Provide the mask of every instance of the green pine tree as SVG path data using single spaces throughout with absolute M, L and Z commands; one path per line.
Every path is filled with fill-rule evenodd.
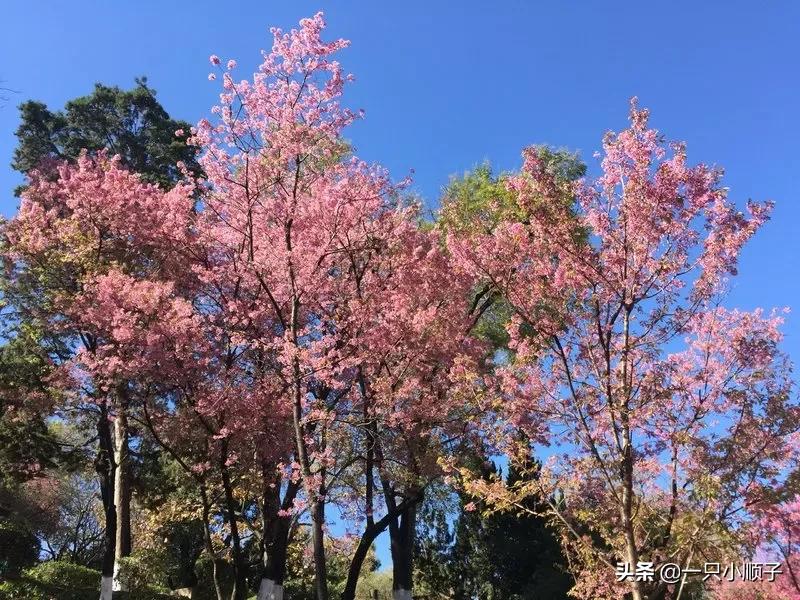
M 147 83 L 147 78 L 137 78 L 133 89 L 126 90 L 97 83 L 92 94 L 68 101 L 63 110 L 53 112 L 43 103 L 30 99 L 19 106 L 21 122 L 16 132 L 19 143 L 14 153 L 12 167 L 24 174 L 38 167 L 47 159 L 74 160 L 85 150 L 91 153 L 104 149 L 112 155 L 119 154 L 124 165 L 149 181 L 169 188 L 181 176 L 176 164 L 181 160 L 191 172 L 199 173 L 200 169 L 196 161 L 196 148 L 187 145 L 185 141 L 190 129 L 189 123 L 171 118 L 156 98 L 156 93 Z M 184 130 L 184 135 L 176 136 L 177 130 Z

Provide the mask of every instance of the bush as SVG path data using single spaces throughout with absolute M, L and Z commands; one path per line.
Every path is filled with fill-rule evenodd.
M 101 574 L 97 571 L 88 568 L 62 561 L 49 561 L 24 571 L 19 579 L 0 584 L 0 600 L 97 600 L 99 592 Z M 175 600 L 173 596 L 146 586 L 132 587 L 130 592 L 114 593 L 115 600 Z M 143 566 L 134 559 L 124 559 L 130 571 Z
M 47 561 L 25 571 L 26 577 L 47 585 L 52 585 L 58 587 L 63 587 L 83 589 L 90 589 L 94 591 L 99 591 L 101 575 L 98 571 L 79 565 L 63 561 Z
M 19 523 L 5 519 L 0 519 L 0 579 L 13 579 L 19 577 L 23 569 L 36 564 L 40 547 L 38 539 Z
M 120 559 L 120 567 L 119 578 L 125 588 L 132 591 L 151 590 L 162 592 L 167 591 L 163 575 L 164 571 L 164 557 L 156 552 L 146 550 L 134 552 L 131 556 Z
M 114 593 L 114 600 L 176 600 L 175 596 L 148 589 L 141 590 L 126 592 L 118 592 Z
M 29 582 L 16 580 L 14 581 L 7 581 L 0 584 L 0 600 L 49 600 L 39 585 L 34 582 Z
M 392 576 L 390 571 L 373 571 L 368 573 L 362 574 L 358 581 L 356 593 L 357 600 L 371 600 L 373 597 L 373 591 L 377 589 L 379 598 L 392 598 Z
M 63 561 L 49 561 L 38 565 L 24 571 L 18 580 L 6 582 L 0 586 L 0 600 L 96 600 L 99 591 L 101 575 L 98 571 Z

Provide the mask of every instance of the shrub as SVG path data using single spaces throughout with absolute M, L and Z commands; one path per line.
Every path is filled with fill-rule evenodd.
M 176 600 L 175 596 L 150 589 L 145 589 L 143 590 L 138 590 L 126 592 L 116 592 L 114 595 L 115 600 Z
M 18 580 L 6 582 L 0 586 L 0 600 L 96 600 L 98 595 L 101 576 L 99 572 L 82 566 L 62 561 L 47 561 L 24 571 Z
M 49 600 L 45 593 L 37 583 L 27 581 L 16 580 L 12 581 L 6 581 L 0 584 L 0 600 Z
M 165 568 L 163 555 L 153 551 L 145 550 L 134 552 L 131 556 L 119 559 L 120 565 L 119 578 L 125 588 L 132 591 L 146 590 L 150 589 L 161 592 L 167 592 L 166 583 L 163 576 Z
M 49 561 L 24 571 L 19 579 L 0 584 L 0 600 L 97 600 L 101 575 L 98 571 L 63 561 Z M 143 576 L 140 570 L 145 566 L 134 558 L 124 559 L 128 571 L 136 574 L 136 578 L 128 581 L 134 581 L 137 587 L 132 586 L 129 592 L 115 593 L 114 597 L 118 600 L 174 600 L 175 597 L 141 583 Z
M 46 585 L 84 589 L 90 589 L 94 591 L 99 591 L 101 575 L 98 571 L 79 565 L 64 561 L 47 561 L 27 570 L 24 574 L 29 578 Z

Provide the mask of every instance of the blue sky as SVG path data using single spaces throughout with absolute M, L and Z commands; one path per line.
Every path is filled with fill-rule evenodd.
M 341 63 L 357 76 L 345 99 L 351 107 L 366 109 L 366 119 L 352 127 L 349 134 L 360 157 L 386 165 L 398 180 L 414 169 L 415 188 L 432 207 L 448 177 L 489 158 L 499 170 L 518 168 L 520 149 L 534 142 L 579 149 L 593 174 L 598 170 L 594 154 L 605 130 L 625 127 L 629 97 L 636 95 L 652 112 L 652 124 L 672 139 L 687 140 L 689 160 L 723 165 L 732 200 L 771 199 L 777 203 L 773 218 L 745 249 L 728 304 L 746 309 L 790 305 L 800 312 L 800 206 L 796 181 L 800 171 L 800 3 L 787 0 L 761 3 L 738 1 L 674 2 L 476 2 L 372 2 L 241 1 L 233 3 L 176 0 L 117 2 L 79 0 L 42 2 L 7 0 L 3 3 L 4 30 L 0 38 L 2 86 L 15 90 L 0 106 L 0 212 L 9 217 L 18 204 L 12 193 L 20 178 L 9 168 L 18 120 L 15 104 L 32 97 L 58 109 L 71 97 L 87 94 L 95 81 L 129 87 L 137 75 L 146 75 L 170 114 L 193 122 L 208 115 L 219 88 L 206 80 L 209 53 L 238 60 L 240 75 L 252 72 L 260 58 L 259 49 L 270 47 L 269 26 L 293 27 L 301 17 L 325 10 L 329 36 L 352 39 L 352 47 L 341 54 Z M 785 348 L 800 359 L 800 316 L 789 315 Z

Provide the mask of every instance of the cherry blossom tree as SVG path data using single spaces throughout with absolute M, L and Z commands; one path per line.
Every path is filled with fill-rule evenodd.
M 330 56 L 348 45 L 344 40 L 325 42 L 320 38 L 324 23 L 320 14 L 287 33 L 275 29 L 273 46 L 252 81 L 233 81 L 234 61 L 229 61 L 223 70 L 219 57 L 211 56 L 211 63 L 222 70 L 223 89 L 216 124 L 204 120 L 193 131 L 192 141 L 202 148 L 200 163 L 208 178 L 199 228 L 222 255 L 235 256 L 242 273 L 238 286 L 251 291 L 251 303 L 240 306 L 242 318 L 271 323 L 271 329 L 260 333 L 256 342 L 264 356 L 275 358 L 269 364 L 291 417 L 295 443 L 294 456 L 311 518 L 317 599 L 328 598 L 324 541 L 325 505 L 333 484 L 348 465 L 335 462 L 343 446 L 335 447 L 337 415 L 347 413 L 354 397 L 356 374 L 367 347 L 359 342 L 367 323 L 358 307 L 358 278 L 371 269 L 374 257 L 414 225 L 411 212 L 396 201 L 397 191 L 385 171 L 352 157 L 341 131 L 358 116 L 338 103 L 345 82 L 351 79 Z M 280 582 L 264 579 L 261 597 L 281 597 Z
M 779 571 L 776 576 L 763 575 L 755 581 L 733 581 L 723 578 L 712 590 L 713 598 L 720 600 L 747 600 L 751 599 L 776 600 L 797 600 L 800 596 L 800 567 L 798 560 L 800 525 L 800 504 L 796 496 L 790 495 L 781 502 L 765 504 L 758 517 L 760 525 L 756 531 L 757 537 L 754 541 L 755 550 L 752 560 L 762 563 L 770 563 L 780 565 Z M 777 490 L 776 499 L 786 495 L 789 488 L 784 487 Z
M 767 507 L 763 516 L 762 526 L 765 533 L 765 542 L 766 550 L 783 563 L 782 576 L 779 580 L 779 587 L 786 596 L 792 600 L 800 599 L 800 500 L 795 496 L 780 504 Z
M 438 231 L 425 230 L 407 219 L 401 227 L 395 228 L 378 255 L 356 271 L 353 310 L 359 311 L 360 332 L 357 342 L 362 358 L 355 371 L 357 396 L 352 403 L 350 434 L 362 448 L 359 479 L 362 483 L 357 497 L 349 497 L 350 511 L 365 525 L 351 563 L 343 598 L 353 598 L 362 562 L 377 535 L 388 528 L 393 562 L 394 595 L 399 598 L 410 597 L 412 587 L 413 549 L 416 510 L 431 482 L 443 474 L 437 458 L 465 439 L 472 411 L 453 387 L 467 364 L 478 364 L 485 349 L 468 335 L 476 320 L 469 307 L 473 281 L 467 277 L 453 277 L 449 257 L 442 247 Z M 386 512 L 379 518 L 379 507 Z
M 790 364 L 779 348 L 781 315 L 722 309 L 727 277 L 736 273 L 737 256 L 745 243 L 767 219 L 771 205 L 749 202 L 745 214 L 728 201 L 719 170 L 703 165 L 688 167 L 683 144 L 666 144 L 658 132 L 648 128 L 648 113 L 632 104 L 630 129 L 604 138 L 603 174 L 596 182 L 573 185 L 557 178 L 535 148 L 525 152 L 523 172 L 508 183 L 525 218 L 506 221 L 490 231 L 449 236 L 449 247 L 463 270 L 487 280 L 512 308 L 510 352 L 494 374 L 492 414 L 502 421 L 491 423 L 490 438 L 519 465 L 537 442 L 552 446 L 540 477 L 513 489 L 474 480 L 469 488 L 500 506 L 521 506 L 520 499 L 533 492 L 550 501 L 550 515 L 560 525 L 578 583 L 572 592 L 579 597 L 615 598 L 627 592 L 636 600 L 663 597 L 664 582 L 615 581 L 615 563 L 653 562 L 656 569 L 669 562 L 685 565 L 700 553 L 737 547 L 753 526 L 752 507 L 768 498 L 766 491 L 797 458 L 798 408 L 791 398 Z
M 278 465 L 286 461 L 289 450 L 288 413 L 279 407 L 279 394 L 260 373 L 262 356 L 243 342 L 236 343 L 238 312 L 224 313 L 211 308 L 208 303 L 220 304 L 221 297 L 208 288 L 186 285 L 184 291 L 194 288 L 199 291 L 190 301 L 181 296 L 176 282 L 137 281 L 116 272 L 99 279 L 76 307 L 101 338 L 111 341 L 89 367 L 110 377 L 137 381 L 129 390 L 142 404 L 145 425 L 155 440 L 197 484 L 201 502 L 207 553 L 216 556 L 211 540 L 210 516 L 218 496 L 229 539 L 235 579 L 232 598 L 246 598 L 249 567 L 243 543 L 241 483 L 254 473 L 261 481 L 264 497 L 262 505 L 263 533 L 275 545 L 288 543 L 288 530 L 281 539 L 276 531 L 289 523 L 277 513 L 292 507 L 280 505 L 282 470 Z M 296 483 L 290 480 L 283 501 L 291 503 L 297 490 Z M 222 280 L 216 280 L 216 289 L 224 289 Z M 238 294 L 231 289 L 230 299 L 236 301 Z M 278 506 L 269 509 L 277 495 Z M 119 369 L 131 369 L 130 374 L 120 373 Z
M 103 564 L 103 597 L 110 597 L 113 574 L 118 572 L 118 558 L 130 552 L 130 519 L 129 460 L 127 419 L 129 408 L 128 381 L 122 376 L 107 377 L 86 367 L 101 361 L 108 350 L 106 341 L 85 327 L 86 323 L 76 306 L 86 287 L 115 270 L 141 274 L 160 260 L 161 249 L 155 241 L 164 239 L 193 203 L 190 186 L 178 185 L 166 192 L 154 185 L 147 184 L 121 167 L 118 159 L 109 159 L 102 152 L 93 160 L 84 154 L 74 166 L 65 163 L 44 171 L 31 171 L 18 215 L 4 227 L 6 259 L 10 293 L 24 317 L 42 325 L 53 339 L 52 358 L 59 368 L 53 377 L 53 386 L 62 386 L 72 399 L 73 404 L 95 413 L 97 421 L 98 454 L 95 464 L 99 476 L 104 507 L 106 537 Z

